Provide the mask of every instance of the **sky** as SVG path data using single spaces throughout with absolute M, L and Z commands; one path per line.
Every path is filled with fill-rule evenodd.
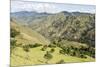
M 84 5 L 80 3 L 76 4 L 60 3 L 56 4 L 58 3 L 49 3 L 45 2 L 47 3 L 41 2 L 43 3 L 39 2 L 31 1 L 25 0 L 27 1 L 19 0 L 20 1 L 16 0 L 11 0 L 11 12 L 27 11 L 31 11 L 42 12 L 53 13 L 57 13 L 62 11 L 75 12 L 84 12 L 91 13 L 95 13 L 95 4 L 93 3 L 89 4 L 83 3 L 86 5 Z M 80 4 L 81 4 L 82 5 L 78 5 Z
M 32 1 L 45 2 L 50 2 L 63 3 L 68 3 L 81 4 L 86 4 L 95 5 L 96 3 L 96 1 L 94 0 L 20 0 L 23 1 Z M 17 1 L 18 1 L 19 0 L 17 0 Z

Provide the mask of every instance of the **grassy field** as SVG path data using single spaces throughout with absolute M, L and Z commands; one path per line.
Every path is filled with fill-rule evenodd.
M 15 66 L 26 65 L 31 65 L 42 64 L 46 64 L 45 61 L 46 63 L 46 59 L 43 57 L 46 52 L 46 51 L 50 51 L 52 49 L 48 47 L 45 51 L 43 51 L 40 49 L 44 46 L 39 46 L 41 47 L 31 48 L 30 47 L 29 52 L 25 52 L 21 47 L 16 47 L 11 55 L 11 66 Z M 87 56 L 87 58 L 80 58 L 71 56 L 65 55 L 59 53 L 59 49 L 60 51 L 61 49 L 57 47 L 53 49 L 55 49 L 56 50 L 52 53 L 53 57 L 53 58 L 48 61 L 48 64 L 54 64 L 61 60 L 64 60 L 65 63 L 72 63 L 77 62 L 75 63 L 82 62 L 93 62 L 96 60 L 92 58 Z

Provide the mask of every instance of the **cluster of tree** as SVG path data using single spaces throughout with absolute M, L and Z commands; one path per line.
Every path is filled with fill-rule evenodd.
M 10 42 L 11 46 L 10 44 L 11 53 L 13 50 L 17 45 L 17 40 L 15 40 L 15 37 L 21 33 L 15 29 L 13 29 L 11 28 L 10 36 L 11 36 Z
M 23 48 L 24 51 L 29 52 L 29 46 L 28 45 L 24 45 Z
M 46 61 L 45 62 L 47 65 L 49 62 L 53 57 L 52 53 L 56 50 L 54 48 L 56 47 L 49 45 L 47 46 L 43 46 L 42 50 L 43 49 L 42 51 L 46 51 L 46 53 L 43 55 L 45 56 L 43 56 Z M 62 59 L 57 62 L 56 63 L 56 64 L 60 64 L 65 63 L 63 59 Z M 52 49 L 49 51 L 47 51 L 45 50 L 49 47 Z
M 82 58 L 88 58 L 85 56 L 89 55 L 88 56 L 95 58 L 95 49 L 91 47 L 86 48 L 82 47 L 81 48 L 77 48 L 70 46 L 72 47 L 60 47 L 63 49 L 59 51 L 59 53 L 64 54 L 71 55 L 69 56 L 74 56 Z
M 44 63 L 48 64 L 48 61 L 54 57 L 52 55 L 48 50 L 45 55 L 44 53 L 44 57 L 46 60 L 46 62 Z
M 46 50 L 48 46 L 46 45 L 45 45 L 40 49 L 43 51 L 45 51 Z
M 57 47 L 56 46 L 55 44 L 49 44 L 48 47 L 53 48 Z
M 11 38 L 15 38 L 16 36 L 20 34 L 20 32 L 15 29 L 11 28 L 10 32 L 11 30 L 10 34 Z
M 52 53 L 56 50 L 54 48 L 56 47 L 52 46 L 48 45 L 49 46 L 45 45 L 44 45 L 41 50 L 43 51 L 47 51 L 46 52 L 43 57 L 46 59 L 46 62 L 44 63 L 48 64 L 49 60 L 53 58 L 53 57 Z M 46 50 L 48 47 L 52 49 L 49 51 Z
M 52 53 L 56 50 L 53 48 L 57 47 L 54 45 L 54 46 L 50 44 L 51 45 L 44 45 L 41 49 L 42 51 L 46 51 L 46 50 L 48 47 L 52 49 L 48 52 Z
M 95 58 L 95 48 L 91 46 L 85 47 L 83 46 L 79 47 L 71 46 L 67 46 L 62 44 L 61 41 L 57 40 L 56 40 L 51 43 L 55 44 L 58 48 L 59 47 L 62 49 L 58 52 L 65 55 L 66 54 L 72 56 L 74 56 L 82 58 L 88 58 L 85 56 L 89 55 L 88 56 Z
M 11 39 L 10 42 L 11 46 L 10 44 L 11 54 L 12 52 L 16 47 L 17 43 L 16 45 L 17 40 L 13 39 Z
M 22 46 L 24 51 L 29 52 L 29 48 L 33 48 L 37 47 L 42 46 L 42 44 L 36 43 L 35 44 L 31 44 L 25 45 Z

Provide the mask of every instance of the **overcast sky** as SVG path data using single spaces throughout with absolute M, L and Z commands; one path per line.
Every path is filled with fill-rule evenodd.
M 24 11 L 30 11 L 43 12 L 51 13 L 55 13 L 63 11 L 76 12 L 76 11 L 81 12 L 95 13 L 95 5 L 94 4 L 88 5 L 82 5 L 68 4 L 63 4 L 49 3 L 44 3 L 36 2 L 32 1 L 34 2 L 30 1 L 21 1 L 23 0 L 19 1 L 18 0 L 16 1 L 17 0 L 12 0 L 11 3 L 11 12 L 15 12 Z
M 81 4 L 86 4 L 95 5 L 96 3 L 96 1 L 94 0 L 20 0 L 23 1 L 32 1 L 45 2 L 50 2 L 63 3 L 68 3 Z M 18 1 L 19 0 L 17 0 L 17 1 Z

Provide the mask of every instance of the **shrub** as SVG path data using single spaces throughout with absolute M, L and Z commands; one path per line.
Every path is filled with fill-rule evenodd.
M 28 45 L 24 45 L 23 48 L 24 51 L 29 52 L 29 46 Z
M 16 30 L 11 28 L 10 36 L 14 38 L 15 37 L 20 34 L 20 32 Z
M 40 49 L 43 51 L 45 51 L 45 49 L 43 48 Z
M 16 45 L 17 40 L 13 39 L 12 38 L 10 42 L 11 46 L 11 47 L 15 47 Z
M 29 44 L 29 47 L 32 48 L 41 46 L 41 44 L 36 43 L 34 44 Z
M 66 54 L 64 50 L 60 50 L 59 53 L 62 54 Z
M 15 50 L 17 40 L 13 39 L 11 39 L 10 42 L 11 46 L 10 44 L 11 53 L 13 50 L 14 48 Z
M 36 44 L 31 44 L 25 45 L 29 48 L 33 48 L 41 46 L 43 44 L 34 43 Z
M 38 47 L 43 45 L 42 44 L 36 43 L 35 42 L 34 47 Z
M 33 44 L 29 44 L 28 47 L 30 48 L 34 48 L 36 46 Z
M 80 58 L 87 58 L 85 55 L 81 54 L 80 53 Z
M 44 56 L 45 60 L 46 58 L 46 62 L 47 64 L 49 60 L 52 59 L 53 56 L 47 51 L 45 55 Z
M 57 47 L 55 46 L 57 45 L 51 44 L 49 45 L 48 46 L 48 47 L 53 48 Z
M 61 60 L 56 63 L 57 64 L 61 64 L 65 63 L 64 60 Z
M 47 49 L 47 45 L 45 45 L 40 49 L 43 51 L 45 51 Z
M 71 53 L 70 52 L 70 48 L 67 48 L 66 51 L 67 54 Z
M 55 51 L 53 48 L 49 51 L 52 53 Z

